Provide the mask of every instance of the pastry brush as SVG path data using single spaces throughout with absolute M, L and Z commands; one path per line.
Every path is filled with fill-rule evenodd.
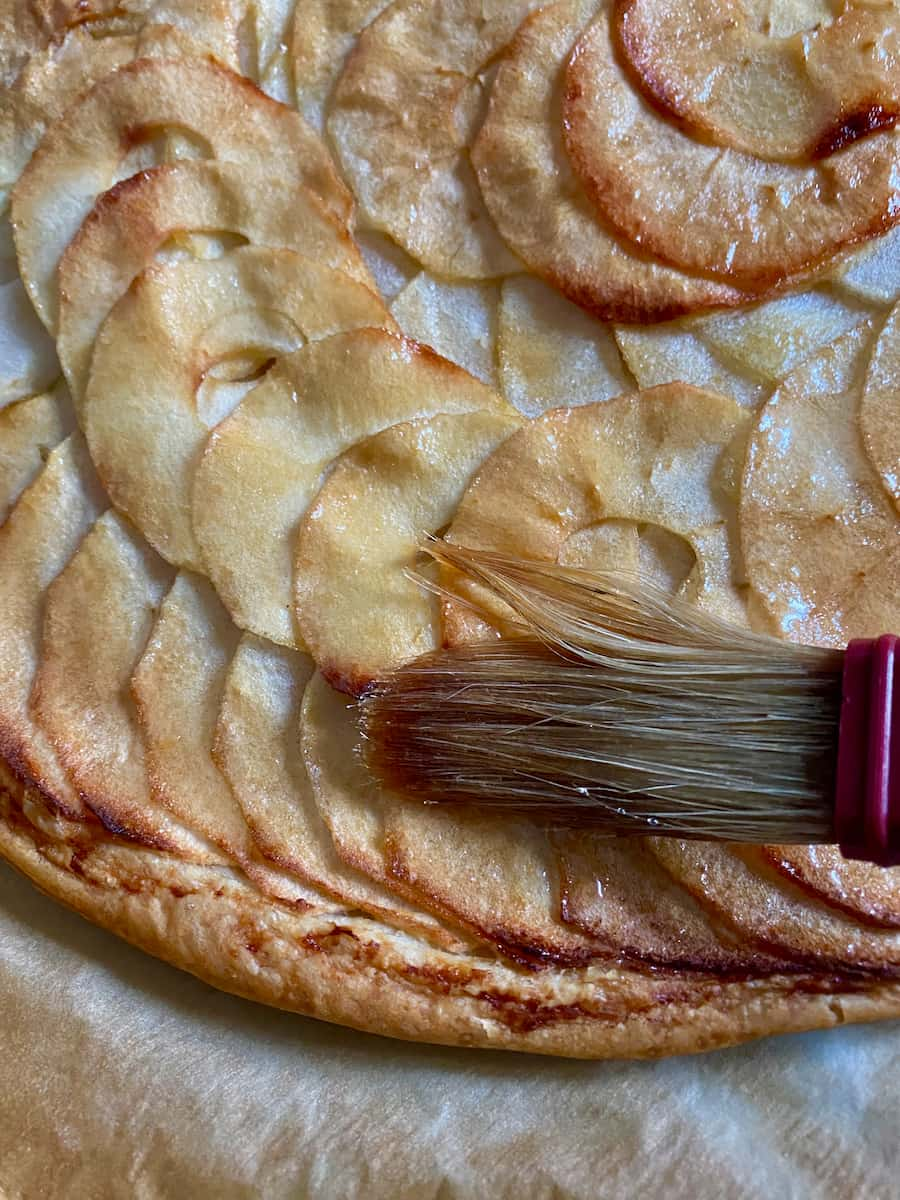
M 794 644 L 734 626 L 638 577 L 576 570 L 431 540 L 424 546 L 435 559 L 476 583 L 511 616 L 513 635 L 437 651 L 403 666 L 375 684 L 360 705 L 366 765 L 382 783 L 412 800 L 534 817 L 555 826 L 588 826 L 616 835 L 646 835 L 762 843 L 839 843 L 844 855 L 887 866 L 900 863 L 900 639 L 892 635 L 851 641 L 845 650 Z

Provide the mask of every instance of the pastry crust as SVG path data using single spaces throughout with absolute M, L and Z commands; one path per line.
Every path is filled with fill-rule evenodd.
M 429 950 L 384 924 L 340 911 L 306 912 L 271 903 L 234 872 L 194 865 L 111 839 L 94 827 L 63 822 L 52 814 L 45 801 L 0 764 L 0 853 L 47 894 L 134 945 L 229 993 L 287 1010 L 397 1038 L 450 1045 L 492 1047 L 584 1058 L 651 1057 L 711 1050 L 773 1033 L 795 1032 L 900 1015 L 900 982 L 863 983 L 848 977 L 783 976 L 723 981 L 706 976 L 643 974 L 619 966 L 586 972 L 519 972 L 486 959 Z M 620 993 L 620 1004 L 608 1003 L 613 991 Z

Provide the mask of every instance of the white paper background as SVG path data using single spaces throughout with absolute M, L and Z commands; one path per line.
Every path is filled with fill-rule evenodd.
M 581 1063 L 510 1054 L 456 1051 L 397 1043 L 282 1014 L 226 996 L 136 951 L 53 904 L 3 864 L 0 868 L 0 1192 L 9 1200 L 137 1198 L 328 1197 L 454 1200 L 458 1197 L 779 1197 L 887 1198 L 900 1196 L 900 1025 L 894 1023 L 777 1039 L 711 1055 L 652 1063 Z

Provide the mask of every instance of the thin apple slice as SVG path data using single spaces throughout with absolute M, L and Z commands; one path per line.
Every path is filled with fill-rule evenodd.
M 867 373 L 859 407 L 859 427 L 866 453 L 899 511 L 900 509 L 900 304 L 891 311 L 878 337 Z
M 146 764 L 153 800 L 181 824 L 193 830 L 237 862 L 259 888 L 278 899 L 308 908 L 318 904 L 322 898 L 275 868 L 266 865 L 256 851 L 239 806 L 227 782 L 213 761 L 213 743 L 226 674 L 240 636 L 208 583 L 196 575 L 181 571 L 162 601 L 150 637 L 130 681 L 146 755 Z
M 744 408 L 755 408 L 768 394 L 770 389 L 756 377 L 749 378 L 728 366 L 691 328 L 689 320 L 642 326 L 615 326 L 616 341 L 624 361 L 640 388 L 648 388 L 679 381 L 728 396 Z
M 647 98 L 696 137 L 767 160 L 808 162 L 880 129 L 893 127 L 900 109 L 900 48 L 895 5 L 849 5 L 813 27 L 781 37 L 753 26 L 754 9 L 743 0 L 695 0 L 676 6 L 664 0 L 614 0 L 614 33 L 621 54 Z
M 838 291 L 864 303 L 878 306 L 893 305 L 900 297 L 900 229 L 895 228 L 865 244 L 831 272 L 832 283 Z
M 332 462 L 351 447 L 393 424 L 439 414 L 505 409 L 502 399 L 460 368 L 414 342 L 377 329 L 362 329 L 314 342 L 282 360 L 210 436 L 193 480 L 193 529 L 210 577 L 237 624 L 283 645 L 297 644 L 291 613 L 294 540 L 301 521 Z
M 54 44 L 64 39 L 67 33 L 87 22 L 96 34 L 107 33 L 111 35 L 132 33 L 144 20 L 143 14 L 150 6 L 153 0 L 92 0 L 89 4 L 82 0 L 29 0 L 28 4 L 14 0 L 6 0 L 0 7 L 0 85 L 5 87 L 14 84 L 31 58 L 41 54 Z
M 45 466 L 21 496 L 0 531 L 0 609 L 4 615 L 0 628 L 0 755 L 38 786 L 57 808 L 72 819 L 82 819 L 87 812 L 78 794 L 63 771 L 52 744 L 29 710 L 29 699 L 41 655 L 43 612 L 47 589 L 78 548 L 79 543 L 106 504 L 81 436 L 72 434 L 49 453 Z
M 741 940 L 749 938 L 805 964 L 820 966 L 841 963 L 882 968 L 900 965 L 900 932 L 868 927 L 824 905 L 810 905 L 808 894 L 772 869 L 760 847 L 732 848 L 710 843 L 682 842 L 672 839 L 648 839 L 648 846 L 669 873 L 718 919 L 735 930 Z
M 270 171 L 243 164 L 189 161 L 159 167 L 130 178 L 101 196 L 62 256 L 58 274 L 60 300 L 57 351 L 77 404 L 84 396 L 93 345 L 105 316 L 168 241 L 179 234 L 195 232 L 240 239 L 256 246 L 291 248 L 321 265 L 341 271 L 374 289 L 374 283 L 349 233 L 314 194 L 304 187 L 272 178 Z
M 301 708 L 304 692 L 315 668 L 308 656 L 245 634 L 228 669 L 217 726 L 213 756 L 227 778 L 259 850 L 272 864 L 345 904 L 446 945 L 448 934 L 438 923 L 344 863 L 337 854 L 328 829 L 320 815 L 300 749 Z
M 4 522 L 10 510 L 26 487 L 30 485 L 43 468 L 49 454 L 73 429 L 74 419 L 71 403 L 64 385 L 59 384 L 51 391 L 29 397 L 0 410 L 0 526 Z
M 469 481 L 482 462 L 522 423 L 516 414 L 494 411 L 446 414 L 391 426 L 348 452 L 337 463 L 299 527 L 295 544 L 294 611 L 299 631 L 324 676 L 340 689 L 357 695 L 384 672 L 436 647 L 438 637 L 437 601 L 405 573 L 417 563 L 419 540 L 424 532 L 437 532 L 448 524 Z
M 515 434 L 483 464 L 461 501 L 446 536 L 455 543 L 533 559 L 558 562 L 570 537 L 609 518 L 658 526 L 688 543 L 695 563 L 680 592 L 700 606 L 740 625 L 746 621 L 737 539 L 737 493 L 750 417 L 730 399 L 683 384 L 672 384 L 588 406 L 550 410 Z M 450 644 L 471 640 L 479 619 L 464 603 L 443 600 L 444 640 Z M 483 590 L 448 571 L 443 583 L 503 617 L 504 609 L 485 599 Z
M 100 194 L 119 180 L 131 149 L 162 130 L 174 128 L 204 148 L 204 156 L 270 171 L 276 163 L 278 176 L 286 184 L 302 184 L 313 190 L 342 221 L 350 217 L 350 198 L 335 173 L 325 147 L 297 114 L 268 98 L 249 81 L 209 59 L 140 59 L 105 77 L 47 132 L 15 188 L 11 208 L 21 272 L 36 310 L 50 330 L 56 330 L 58 311 L 58 293 L 55 273 L 62 254 Z
M 59 375 L 59 366 L 53 342 L 37 318 L 22 283 L 17 279 L 0 284 L 0 412 L 7 405 L 48 388 Z
M 496 339 L 499 290 L 495 283 L 451 283 L 437 279 L 426 272 L 419 272 L 391 302 L 391 312 L 403 332 L 430 347 L 491 387 L 497 387 Z
M 850 332 L 808 360 L 784 380 L 759 415 L 750 441 L 741 493 L 740 522 L 743 551 L 749 582 L 773 629 L 780 637 L 840 648 L 852 637 L 874 636 L 900 626 L 900 518 L 866 454 L 857 419 L 873 337 L 870 323 Z
M 152 628 L 155 612 L 171 581 L 170 568 L 111 510 L 98 519 L 62 572 L 53 581 L 47 594 L 40 661 L 32 695 L 32 714 L 51 741 L 78 794 L 111 832 L 142 844 L 199 861 L 221 861 L 221 856 L 200 838 L 176 823 L 151 797 L 137 715 L 128 690 L 129 680 Z
M 572 406 L 605 400 L 627 389 L 631 381 L 611 332 L 539 279 L 523 275 L 503 280 L 498 318 L 497 351 L 503 395 L 524 415 L 532 417 L 561 404 Z
M 251 381 L 271 360 L 295 349 L 307 339 L 321 338 L 341 330 L 383 324 L 386 314 L 379 297 L 348 276 L 306 260 L 292 251 L 245 247 L 219 259 L 153 265 L 145 271 L 113 308 L 97 339 L 81 418 L 96 467 L 115 505 L 129 516 L 156 549 L 171 562 L 203 572 L 204 563 L 191 526 L 191 491 L 194 472 L 210 429 L 234 407 L 248 387 L 216 389 L 213 373 L 219 363 Z
M 354 236 L 363 258 L 377 285 L 378 290 L 386 302 L 394 299 L 419 272 L 417 264 L 407 253 L 387 236 L 364 227 L 355 229 Z
M 761 848 L 762 858 L 777 871 L 817 898 L 847 913 L 866 924 L 892 929 L 900 928 L 900 871 L 845 858 L 837 845 L 790 846 L 774 845 Z
M 578 42 L 567 68 L 563 120 L 567 151 L 599 215 L 632 242 L 678 268 L 703 274 L 758 292 L 816 269 L 840 252 L 881 233 L 899 221 L 898 171 L 900 143 L 891 130 L 875 133 L 809 166 L 775 163 L 692 139 L 650 107 L 632 86 L 615 52 L 608 3 Z
M 716 972 L 769 971 L 786 964 L 745 943 L 739 945 L 735 933 L 709 913 L 684 889 L 679 886 L 637 839 L 620 839 L 582 830 L 558 833 L 552 840 L 559 856 L 561 883 L 561 906 L 564 920 L 620 954 L 659 966 Z
M 349 55 L 353 49 L 360 34 L 389 4 L 391 0 L 306 0 L 295 7 L 289 50 L 297 108 L 308 122 L 320 132 L 324 127 L 326 104 Z
M 596 0 L 566 0 L 540 10 L 524 22 L 501 62 L 493 84 L 487 116 L 472 148 L 472 159 L 487 208 L 501 234 L 531 270 L 581 307 L 603 319 L 631 322 L 657 321 L 699 310 L 742 303 L 748 298 L 735 288 L 684 274 L 651 260 L 598 221 L 594 211 L 570 167 L 562 143 L 560 104 L 566 59 L 583 26 L 597 7 Z
M 488 15 L 481 0 L 452 0 L 437 6 L 427 0 L 396 0 L 361 33 L 332 94 L 326 127 L 342 168 L 370 225 L 390 235 L 427 269 L 448 279 L 489 279 L 521 268 L 499 237 L 484 207 L 468 157 L 468 147 L 481 119 L 485 86 L 482 76 L 536 0 L 518 0 L 492 7 Z

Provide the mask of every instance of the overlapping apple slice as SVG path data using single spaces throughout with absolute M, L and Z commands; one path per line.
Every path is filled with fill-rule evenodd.
M 240 636 L 209 584 L 203 578 L 181 571 L 162 601 L 149 639 L 130 681 L 146 755 L 147 771 L 153 800 L 180 823 L 201 835 L 235 861 L 264 893 L 303 908 L 317 906 L 322 899 L 287 874 L 265 863 L 256 851 L 239 806 L 227 782 L 213 761 L 213 742 L 227 670 Z
M 159 251 L 185 234 L 210 235 L 214 240 L 292 249 L 321 265 L 341 271 L 374 289 L 374 284 L 349 233 L 310 189 L 273 178 L 270 165 L 265 170 L 244 164 L 189 161 L 166 165 L 135 175 L 102 195 L 61 257 L 58 274 L 60 298 L 57 351 L 77 404 L 83 399 L 94 341 L 105 318 L 141 271 L 151 264 Z
M 742 303 L 749 298 L 734 287 L 685 274 L 649 259 L 599 220 L 569 165 L 562 143 L 561 106 L 565 61 L 580 32 L 597 6 L 595 0 L 563 0 L 538 11 L 524 22 L 500 64 L 492 87 L 487 115 L 472 148 L 472 159 L 486 206 L 504 239 L 534 272 L 594 315 L 611 320 L 644 322 L 665 319 L 701 309 Z
M 426 0 L 395 0 L 362 32 L 331 97 L 327 127 L 340 164 L 369 223 L 387 233 L 428 269 L 449 279 L 491 278 L 520 268 L 515 257 L 502 242 L 486 211 L 468 158 L 468 146 L 481 120 L 485 91 L 484 74 L 536 0 L 516 0 L 487 9 L 481 0 L 451 0 L 438 6 Z
M 869 322 L 844 335 L 789 374 L 760 413 L 751 438 L 741 493 L 740 526 L 747 573 L 753 592 L 776 633 L 795 640 L 841 647 L 852 637 L 874 636 L 900 626 L 900 519 L 879 475 L 874 471 L 864 448 L 858 418 L 873 335 Z
M 614 32 L 619 49 L 644 94 L 667 115 L 676 118 L 693 136 L 770 161 L 805 162 L 823 157 L 873 131 L 893 127 L 900 109 L 900 43 L 896 3 L 839 5 L 833 19 L 781 35 L 754 21 L 756 6 L 744 0 L 695 0 L 676 6 L 661 0 L 614 0 Z
M 151 798 L 136 711 L 128 690 L 130 678 L 152 628 L 155 611 L 171 583 L 171 569 L 111 510 L 99 518 L 51 586 L 47 594 L 40 659 L 32 695 L 32 715 L 51 741 L 77 793 L 112 832 L 147 845 L 205 861 L 211 857 L 211 848 L 178 824 Z
M 257 846 L 268 861 L 345 904 L 447 946 L 459 940 L 433 918 L 408 905 L 362 873 L 346 865 L 337 854 L 328 829 L 321 817 L 300 749 L 301 707 L 304 691 L 316 667 L 306 655 L 245 634 L 228 668 L 217 725 L 214 757 L 230 785 Z
M 294 545 L 297 530 L 332 462 L 350 448 L 391 425 L 443 413 L 501 412 L 506 408 L 498 396 L 462 369 L 415 342 L 375 328 L 340 334 L 312 343 L 283 359 L 210 436 L 194 478 L 193 527 L 209 575 L 238 625 L 288 646 L 297 642 L 290 611 Z
M 0 410 L 0 527 L 23 491 L 39 474 L 50 452 L 72 431 L 73 421 L 71 405 L 64 385 L 59 384 L 51 391 L 29 397 Z
M 570 536 L 610 520 L 659 527 L 688 544 L 694 561 L 680 591 L 701 606 L 739 624 L 746 620 L 737 547 L 735 505 L 750 417 L 730 399 L 683 384 L 671 384 L 586 407 L 552 409 L 517 432 L 481 467 L 460 504 L 446 536 L 459 544 L 548 561 L 558 561 Z M 482 618 L 463 603 L 443 601 L 444 638 L 451 644 L 469 640 L 485 630 Z M 452 589 L 486 604 L 483 592 L 449 571 L 443 581 Z M 486 608 L 503 618 L 503 609 L 491 604 Z
M 499 298 L 499 285 L 489 282 L 449 282 L 438 279 L 426 272 L 420 272 L 396 295 L 391 304 L 391 312 L 404 332 L 464 369 L 489 386 L 497 388 L 497 317 Z
M 219 259 L 160 264 L 147 269 L 113 308 L 96 341 L 82 418 L 92 458 L 115 505 L 128 515 L 157 550 L 171 562 L 203 572 L 204 562 L 191 525 L 191 492 L 194 471 L 210 429 L 229 412 L 247 390 L 246 377 L 254 378 L 275 358 L 294 350 L 307 339 L 321 338 L 344 329 L 382 324 L 386 315 L 379 297 L 358 282 L 289 251 L 245 246 Z M 222 385 L 215 387 L 215 372 L 225 373 Z
M 759 847 L 734 849 L 713 843 L 681 842 L 671 839 L 651 839 L 647 845 L 670 874 L 724 924 L 732 927 L 741 939 L 749 938 L 805 964 L 842 963 L 883 969 L 900 965 L 900 932 L 859 923 L 825 905 L 810 905 L 808 892 L 774 871 Z
M 493 411 L 457 412 L 390 426 L 346 453 L 337 463 L 299 526 L 295 545 L 294 604 L 298 630 L 325 677 L 340 689 L 356 695 L 383 672 L 434 648 L 437 643 L 437 601 L 404 573 L 415 565 L 421 533 L 440 531 L 450 522 L 465 488 L 480 465 L 522 422 L 512 409 L 505 413 L 494 404 Z
M 612 332 L 537 278 L 521 275 L 503 280 L 497 323 L 497 349 L 499 373 L 503 393 L 526 417 L 533 417 L 562 402 L 570 406 L 605 400 L 627 389 L 630 381 Z
M 289 49 L 297 108 L 314 128 L 321 131 L 324 127 L 326 102 L 361 32 L 387 7 L 391 0 L 305 0 L 295 6 Z
M 875 469 L 879 474 L 885 489 L 892 498 L 896 507 L 900 510 L 900 305 L 892 310 L 879 334 L 868 369 L 859 406 L 859 427 L 866 453 Z
M 4 759 L 33 778 L 55 806 L 72 819 L 84 818 L 86 811 L 78 793 L 61 768 L 53 745 L 30 712 L 29 700 L 41 656 L 43 613 L 47 589 L 77 550 L 79 543 L 106 505 L 81 436 L 73 433 L 49 453 L 45 466 L 23 492 L 0 530 L 0 608 L 4 614 L 0 632 L 0 750 Z
M 845 858 L 837 846 L 824 845 L 804 846 L 774 846 L 762 847 L 761 853 L 766 862 L 805 890 L 866 924 L 874 924 L 884 928 L 900 928 L 898 905 L 900 901 L 900 872 Z
M 209 59 L 140 59 L 105 77 L 50 129 L 13 191 L 12 212 L 20 269 L 36 309 L 48 328 L 55 330 L 58 316 L 58 297 L 55 272 L 63 252 L 99 195 L 123 177 L 134 173 L 130 151 L 168 128 L 188 136 L 204 157 L 236 162 L 270 172 L 274 163 L 283 182 L 309 186 L 342 221 L 350 215 L 350 197 L 336 175 L 326 148 L 297 114 L 268 98 L 248 81 Z
M 605 4 L 575 47 L 567 69 L 563 118 L 567 152 L 599 215 L 631 241 L 674 266 L 757 292 L 816 269 L 840 252 L 888 230 L 900 217 L 897 182 L 900 144 L 892 129 L 861 138 L 817 161 L 788 164 L 713 145 L 692 136 L 648 104 L 634 86 L 616 52 L 609 4 Z M 705 107 L 702 89 L 685 103 Z

